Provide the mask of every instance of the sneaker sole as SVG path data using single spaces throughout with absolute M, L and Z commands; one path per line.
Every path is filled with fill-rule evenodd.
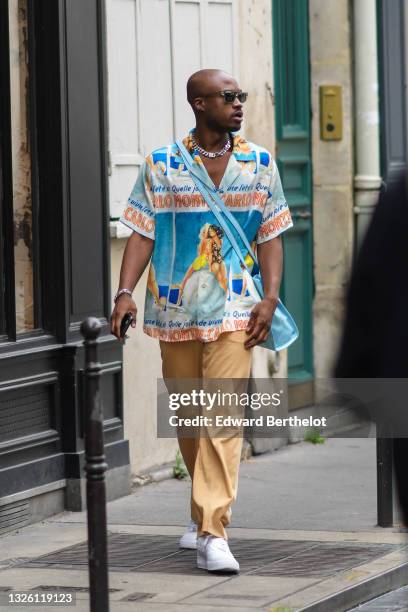
M 239 573 L 239 565 L 232 567 L 225 564 L 221 562 L 217 563 L 215 562 L 208 564 L 205 555 L 199 552 L 197 554 L 197 568 L 202 569 L 212 572 L 237 573 Z
M 226 564 L 218 563 L 214 563 L 210 564 L 207 564 L 206 567 L 207 571 L 213 572 L 238 573 L 239 571 L 239 567 L 233 567 L 224 565 Z

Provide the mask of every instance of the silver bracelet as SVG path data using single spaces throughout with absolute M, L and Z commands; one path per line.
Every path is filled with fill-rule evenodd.
M 131 296 L 132 296 L 132 291 L 126 288 L 124 288 L 119 290 L 118 290 L 113 299 L 114 302 L 116 302 L 119 296 L 125 293 Z

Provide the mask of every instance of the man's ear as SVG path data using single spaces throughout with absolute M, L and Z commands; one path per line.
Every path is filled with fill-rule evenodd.
M 203 112 L 205 109 L 205 102 L 203 98 L 199 97 L 198 97 L 194 99 L 192 103 L 193 109 L 194 110 L 198 112 Z

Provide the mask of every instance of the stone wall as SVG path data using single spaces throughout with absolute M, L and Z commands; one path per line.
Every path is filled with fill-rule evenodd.
M 245 106 L 245 119 L 243 127 L 243 132 L 246 138 L 269 149 L 273 152 L 275 147 L 275 134 L 273 80 L 272 29 L 271 0 L 240 0 L 238 10 L 239 60 L 239 71 L 238 76 L 241 87 L 250 93 Z
M 314 356 L 316 377 L 328 376 L 336 355 L 343 314 L 343 296 L 351 262 L 353 238 L 353 163 L 351 26 L 348 2 L 328 2 L 324 0 L 310 0 L 310 49 L 312 104 L 312 130 L 313 195 L 314 269 L 315 292 L 314 309 Z M 324 141 L 320 139 L 319 86 L 325 84 L 337 84 L 343 87 L 343 137 L 341 141 Z
M 245 118 L 242 133 L 249 140 L 267 148 L 274 156 L 276 147 L 275 124 L 275 104 L 273 70 L 272 13 L 272 4 L 270 0 L 240 0 L 238 16 L 239 26 L 239 72 L 238 76 L 241 87 L 250 93 L 245 106 Z M 278 357 L 268 350 L 255 348 L 252 366 L 252 376 L 257 377 L 269 377 L 273 372 L 276 377 L 285 377 L 287 370 L 287 351 L 283 351 Z

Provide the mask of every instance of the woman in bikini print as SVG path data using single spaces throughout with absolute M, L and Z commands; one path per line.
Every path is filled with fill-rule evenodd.
M 220 286 L 226 293 L 228 288 L 227 271 L 221 254 L 222 244 L 222 240 L 224 232 L 220 226 L 206 223 L 202 228 L 199 235 L 200 239 L 197 256 L 189 267 L 179 287 L 178 305 L 180 304 L 185 286 L 187 282 L 193 273 L 207 267 L 214 275 Z

